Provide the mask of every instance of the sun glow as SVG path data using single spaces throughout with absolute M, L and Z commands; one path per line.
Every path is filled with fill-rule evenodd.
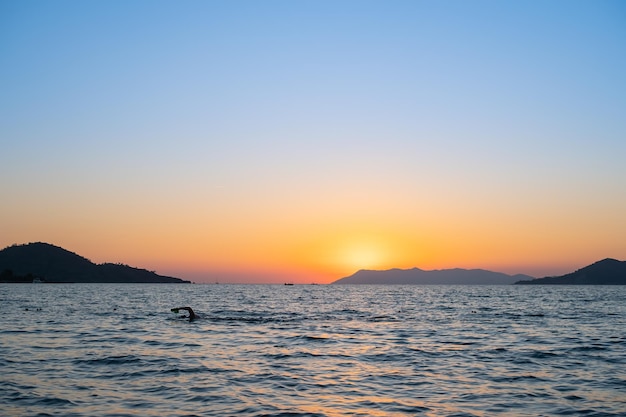
M 320 231 L 314 239 L 306 240 L 292 247 L 288 257 L 296 262 L 299 266 L 325 277 L 328 282 L 350 275 L 362 269 L 380 270 L 394 268 L 410 268 L 425 260 L 426 251 L 423 244 L 401 233 L 383 228 L 345 226 L 329 227 L 320 227 Z
M 358 241 L 345 243 L 345 246 L 338 251 L 338 261 L 355 270 L 364 269 L 374 269 L 387 263 L 389 257 L 386 249 L 381 243 L 372 241 Z

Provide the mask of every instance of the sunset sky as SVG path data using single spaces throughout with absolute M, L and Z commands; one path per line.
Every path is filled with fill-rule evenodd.
M 38 241 L 59 245 L 97 262 L 120 262 L 199 282 L 330 282 L 365 268 L 477 268 L 542 276 L 566 273 L 607 257 L 626 260 L 626 2 L 622 1 L 230 1 L 0 1 L 0 247 Z

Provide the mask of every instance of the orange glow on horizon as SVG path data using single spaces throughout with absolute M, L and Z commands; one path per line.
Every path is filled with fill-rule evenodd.
M 335 199 L 327 208 L 324 202 L 292 205 L 282 211 L 260 203 L 253 207 L 243 204 L 216 209 L 207 205 L 192 206 L 186 215 L 175 216 L 175 207 L 165 204 L 140 212 L 134 207 L 100 212 L 88 205 L 82 211 L 92 216 L 43 226 L 20 218 L 4 229 L 5 245 L 42 241 L 57 245 L 99 263 L 118 262 L 197 282 L 278 283 L 284 282 L 325 284 L 353 274 L 361 269 L 410 269 L 478 268 L 511 274 L 524 273 L 538 277 L 563 274 L 607 257 L 623 260 L 624 243 L 611 218 L 594 218 L 585 224 L 571 214 L 563 215 L 555 210 L 528 208 L 524 214 L 501 206 L 475 207 L 470 204 L 443 204 L 441 210 L 432 208 L 429 201 L 392 207 L 393 215 L 369 205 L 368 212 L 358 210 L 364 203 L 339 205 Z M 45 214 L 40 206 L 34 205 L 29 210 L 41 211 L 35 219 Z M 580 229 L 589 230 L 583 237 Z M 103 219 L 101 224 L 91 218 Z

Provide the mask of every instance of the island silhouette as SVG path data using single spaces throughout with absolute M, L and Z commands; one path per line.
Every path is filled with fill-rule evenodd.
M 558 285 L 626 285 L 626 261 L 619 261 L 611 258 L 607 258 L 580 269 L 574 272 L 560 276 L 547 277 L 530 280 L 524 280 L 514 283 L 520 285 L 535 285 L 539 284 Z
M 533 279 L 533 277 L 526 275 L 512 275 L 480 269 L 460 269 L 460 268 L 436 270 L 424 270 L 417 268 L 410 269 L 368 270 L 361 270 L 352 275 L 333 282 L 332 284 L 377 284 L 400 285 L 489 285 L 512 284 L 520 280 Z
M 96 264 L 85 258 L 60 247 L 47 243 L 38 242 L 26 244 L 10 246 L 0 251 L 0 282 L 20 282 L 89 283 L 191 283 L 178 278 L 158 275 L 154 272 L 121 264 L 110 263 Z

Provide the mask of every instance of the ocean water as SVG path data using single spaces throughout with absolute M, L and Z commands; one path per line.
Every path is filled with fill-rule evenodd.
M 0 284 L 0 416 L 509 416 L 626 416 L 626 286 L 412 286 L 226 285 Z M 191 306 L 201 318 L 190 322 L 171 312 L 171 307 Z

